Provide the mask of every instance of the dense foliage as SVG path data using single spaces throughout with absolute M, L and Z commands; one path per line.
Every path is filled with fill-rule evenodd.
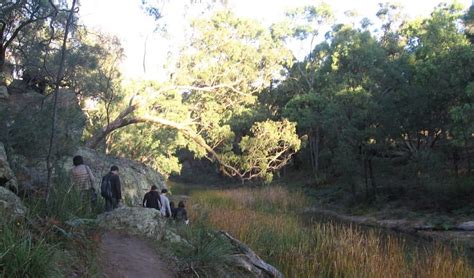
M 372 193 L 376 192 L 378 173 L 375 169 L 396 168 L 402 170 L 397 175 L 416 181 L 418 185 L 430 183 L 439 178 L 471 174 L 473 147 L 472 89 L 474 78 L 474 49 L 462 26 L 463 13 L 457 4 L 441 4 L 434 10 L 429 18 L 397 23 L 398 6 L 382 5 L 377 15 L 384 23 L 381 32 L 373 32 L 365 25 L 335 24 L 326 36 L 326 40 L 316 46 L 306 59 L 293 67 L 288 78 L 275 94 L 283 94 L 289 100 L 279 104 L 281 115 L 286 116 L 298 123 L 299 132 L 310 135 L 309 145 L 302 157 L 311 157 L 313 174 L 323 180 L 326 175 L 341 177 L 355 191 L 355 183 L 365 180 L 367 194 L 369 180 L 373 187 Z
M 328 5 L 308 6 L 288 11 L 285 21 L 266 27 L 253 20 L 238 17 L 228 10 L 206 11 L 207 18 L 194 18 L 189 23 L 183 44 L 175 57 L 170 57 L 167 70 L 171 73 L 167 81 L 122 81 L 118 66 L 124 54 L 117 39 L 80 26 L 76 18 L 67 51 L 61 86 L 76 91 L 89 120 L 84 139 L 88 146 L 142 161 L 167 174 L 179 174 L 182 161 L 178 155 L 183 148 L 193 153 L 196 159 L 208 158 L 224 176 L 236 177 L 241 180 L 258 179 L 269 181 L 289 164 L 308 172 L 317 185 L 339 180 L 355 194 L 361 185 L 368 198 L 387 185 L 409 182 L 418 187 L 436 181 L 451 182 L 448 178 L 469 176 L 472 170 L 474 119 L 473 100 L 474 96 L 472 30 L 472 9 L 465 11 L 457 4 L 439 4 L 428 18 L 407 19 L 398 5 L 387 3 L 380 5 L 377 24 L 364 17 L 359 24 L 355 14 L 347 11 L 348 23 L 339 23 Z M 12 77 L 20 77 L 33 88 L 45 94 L 50 93 L 59 57 L 58 43 L 64 30 L 64 14 L 60 4 L 46 1 L 16 1 L 7 4 L 18 8 L 2 9 L 3 72 L 13 71 Z M 288 47 L 296 41 L 309 43 L 311 49 L 302 61 L 295 58 Z M 143 1 L 144 9 L 158 21 L 162 15 L 160 9 L 149 1 Z

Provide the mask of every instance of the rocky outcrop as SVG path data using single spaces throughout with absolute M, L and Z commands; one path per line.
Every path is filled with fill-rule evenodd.
M 136 205 L 140 204 L 145 193 L 149 190 L 152 185 L 156 185 L 160 190 L 166 187 L 165 183 L 165 179 L 160 173 L 149 167 L 141 163 L 132 160 L 110 156 L 103 154 L 91 149 L 83 147 L 78 147 L 72 154 L 64 156 L 55 161 L 54 177 L 59 177 L 59 182 L 69 184 L 69 175 L 70 171 L 73 167 L 72 160 L 75 155 L 81 155 L 84 159 L 84 163 L 89 166 L 95 178 L 94 187 L 98 190 L 100 187 L 101 178 L 109 171 L 111 166 L 115 165 L 119 167 L 119 173 L 122 185 L 122 196 L 132 203 Z M 27 194 L 44 186 L 46 179 L 46 164 L 44 159 L 28 159 L 24 156 L 20 155 L 14 155 L 11 160 L 16 174 L 21 192 Z
M 123 231 L 130 234 L 148 237 L 152 239 L 160 240 L 164 237 L 166 221 L 164 217 L 163 218 L 158 210 L 139 207 L 122 207 L 109 212 L 104 213 L 98 216 L 98 222 L 100 227 L 106 230 Z
M 81 155 L 84 159 L 85 164 L 91 168 L 96 180 L 96 188 L 99 188 L 101 179 L 109 171 L 111 166 L 115 165 L 119 167 L 119 173 L 122 185 L 122 194 L 132 202 L 132 204 L 139 205 L 143 199 L 144 194 L 149 190 L 152 185 L 156 185 L 160 190 L 165 187 L 165 178 L 159 173 L 153 169 L 141 163 L 132 160 L 105 155 L 89 148 L 81 147 L 73 155 Z M 72 156 L 62 158 L 60 167 L 68 172 L 72 167 Z
M 4 86 L 0 85 L 0 99 L 8 99 L 9 96 L 8 91 L 6 86 Z
M 0 141 L 8 145 L 19 155 L 23 155 L 29 158 L 44 158 L 47 154 L 51 129 L 51 118 L 53 106 L 53 95 L 45 96 L 31 90 L 27 91 L 10 85 L 8 91 L 9 95 L 8 99 L 0 99 Z M 80 144 L 85 125 L 85 117 L 74 93 L 67 90 L 60 90 L 58 94 L 56 130 L 56 143 L 54 146 L 54 155 L 70 153 Z
M 45 186 L 47 174 L 46 169 L 46 155 L 48 150 L 51 126 L 52 96 L 44 96 L 34 91 L 20 80 L 14 80 L 8 87 L 8 99 L 0 99 L 0 138 L 9 148 L 9 171 L 2 177 L 2 167 L 0 163 L 0 184 L 12 180 L 11 184 L 17 181 L 20 193 L 27 194 Z M 117 165 L 120 169 L 120 175 L 123 185 L 123 195 L 130 199 L 133 203 L 138 204 L 152 185 L 157 185 L 160 189 L 165 187 L 164 182 L 164 177 L 157 172 L 143 164 L 126 159 L 110 157 L 90 149 L 80 147 L 82 135 L 85 127 L 85 118 L 74 93 L 67 90 L 60 90 L 58 94 L 58 108 L 56 142 L 53 155 L 60 158 L 54 161 L 54 177 L 60 177 L 60 182 L 69 183 L 68 177 L 69 171 L 72 167 L 72 156 L 77 155 L 83 155 L 86 164 L 90 166 L 96 178 L 95 187 L 99 187 L 101 177 L 107 173 L 112 165 Z M 16 178 L 12 179 L 13 172 Z
M 474 231 L 474 221 L 467 221 L 462 223 L 455 227 L 458 228 L 456 229 L 467 231 Z
M 9 190 L 3 187 L 0 187 L 0 211 L 2 211 L 2 218 L 6 215 L 12 216 L 14 218 L 21 218 L 25 216 L 27 212 L 26 208 L 21 201 L 19 197 Z
M 13 172 L 10 167 L 5 150 L 3 143 L 0 142 L 0 186 L 2 186 L 7 188 L 15 192 L 18 192 L 18 184 L 15 176 Z

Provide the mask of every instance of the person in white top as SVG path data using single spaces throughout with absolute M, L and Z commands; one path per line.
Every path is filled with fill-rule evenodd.
M 166 189 L 162 189 L 160 195 L 161 207 L 160 211 L 163 216 L 167 217 L 171 217 L 171 212 L 170 203 L 168 197 L 166 196 L 168 192 L 168 190 Z

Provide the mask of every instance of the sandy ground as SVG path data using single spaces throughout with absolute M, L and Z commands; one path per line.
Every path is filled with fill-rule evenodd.
M 173 277 L 172 271 L 168 267 L 167 263 L 162 260 L 155 250 L 144 240 L 137 237 L 109 231 L 103 234 L 101 240 L 101 258 L 102 272 L 100 277 L 109 278 L 146 278 L 151 277 L 155 278 L 160 277 Z

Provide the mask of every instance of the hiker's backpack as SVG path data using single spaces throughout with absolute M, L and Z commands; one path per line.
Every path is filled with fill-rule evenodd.
M 111 175 L 109 173 L 102 178 L 101 187 L 101 195 L 106 199 L 111 199 L 112 197 L 112 188 L 110 180 Z

